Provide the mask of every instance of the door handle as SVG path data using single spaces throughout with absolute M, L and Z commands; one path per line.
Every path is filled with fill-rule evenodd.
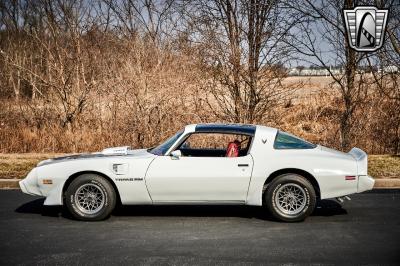
M 238 164 L 238 167 L 247 167 L 250 165 L 248 164 Z

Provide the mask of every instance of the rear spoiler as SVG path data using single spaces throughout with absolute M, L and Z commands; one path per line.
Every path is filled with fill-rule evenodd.
M 367 175 L 368 165 L 368 157 L 366 153 L 362 150 L 358 148 L 352 148 L 349 153 L 356 161 L 357 163 L 358 175 Z

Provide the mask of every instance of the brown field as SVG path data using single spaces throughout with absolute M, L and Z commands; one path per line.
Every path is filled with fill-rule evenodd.
M 0 111 L 0 152 L 0 179 L 10 179 L 23 178 L 39 161 L 68 153 L 99 151 L 106 147 L 128 145 L 138 148 L 151 146 L 161 141 L 186 124 L 202 122 L 216 122 L 220 121 L 209 114 L 205 105 L 198 107 L 193 105 L 193 98 L 199 95 L 190 95 L 187 91 L 179 94 L 184 100 L 172 105 L 177 107 L 164 110 L 167 120 L 157 125 L 153 125 L 149 117 L 145 117 L 146 121 L 142 123 L 135 113 L 124 109 L 130 106 L 126 103 L 120 107 L 110 106 L 103 102 L 92 110 L 84 114 L 77 122 L 77 127 L 71 128 L 59 126 L 54 122 L 43 120 L 37 123 L 35 113 L 21 114 L 21 110 L 26 110 L 26 105 L 21 102 L 17 104 L 11 100 L 3 101 L 5 108 Z M 338 142 L 338 125 L 335 118 L 338 107 L 336 101 L 335 91 L 327 88 L 332 79 L 328 77 L 290 77 L 285 80 L 288 84 L 300 82 L 304 84 L 303 88 L 295 92 L 294 101 L 288 106 L 279 108 L 280 115 L 277 121 L 264 121 L 259 124 L 275 126 L 317 143 L 340 149 Z M 390 138 L 382 137 L 391 132 L 384 129 L 387 122 L 373 110 L 376 101 L 373 97 L 371 102 L 363 104 L 367 107 L 357 114 L 359 122 L 355 128 L 355 137 L 352 144 L 373 154 L 384 153 L 390 151 Z M 400 157 L 395 155 L 369 155 L 369 174 L 377 179 L 388 178 L 400 178 Z M 49 108 L 43 105 L 43 109 Z
M 19 179 L 25 177 L 33 167 L 35 167 L 39 161 L 63 155 L 61 154 L 45 154 L 27 153 L 25 154 L 0 154 L 0 179 Z
M 40 100 L 33 101 L 6 99 L 0 100 L 0 152 L 5 153 L 37 152 L 44 153 L 69 153 L 100 150 L 105 147 L 127 145 L 139 148 L 154 145 L 180 129 L 186 124 L 212 122 L 231 122 L 215 115 L 206 102 L 207 94 L 193 85 L 177 82 L 177 70 L 173 70 L 169 77 L 163 77 L 166 86 L 161 90 L 148 84 L 151 88 L 145 93 L 121 86 L 107 94 L 90 94 L 84 109 L 77 115 L 71 123 L 63 124 L 63 115 L 62 106 Z M 332 79 L 328 77 L 289 77 L 283 81 L 289 84 L 301 83 L 301 89 L 294 91 L 283 104 L 276 107 L 263 119 L 254 123 L 277 127 L 316 143 L 340 149 L 339 118 L 342 108 L 341 100 L 337 91 L 328 86 Z M 400 139 L 399 133 L 398 108 L 395 101 L 384 100 L 371 92 L 361 104 L 356 108 L 352 122 L 351 146 L 356 146 L 371 154 L 397 153 Z M 158 79 L 147 81 L 151 83 L 159 83 Z
M 392 155 L 371 155 L 368 159 L 368 168 L 369 174 L 375 178 L 400 178 L 400 156 Z

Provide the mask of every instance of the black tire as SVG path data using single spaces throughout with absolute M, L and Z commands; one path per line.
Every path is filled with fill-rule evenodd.
M 115 207 L 117 199 L 116 198 L 116 194 L 113 187 L 110 182 L 101 176 L 94 174 L 83 174 L 74 179 L 68 187 L 65 193 L 65 205 L 74 218 L 85 221 L 98 221 L 107 218 L 111 213 Z M 89 195 L 84 198 L 80 195 Z
M 302 221 L 312 213 L 316 204 L 316 193 L 311 183 L 305 178 L 296 174 L 284 174 L 274 179 L 268 186 L 264 194 L 264 200 L 266 205 L 273 216 L 275 218 L 281 221 L 288 222 L 297 222 Z

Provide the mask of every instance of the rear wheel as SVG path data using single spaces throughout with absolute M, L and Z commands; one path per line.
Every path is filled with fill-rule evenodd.
M 95 174 L 83 174 L 72 181 L 70 185 L 69 185 L 65 194 L 65 203 L 69 211 L 76 219 L 88 221 L 95 221 L 102 220 L 109 216 L 113 210 L 116 204 L 116 195 L 113 187 L 107 179 Z
M 287 222 L 297 222 L 303 220 L 313 212 L 316 204 L 316 194 L 312 185 L 308 180 L 301 176 L 296 174 L 284 174 L 274 179 L 268 186 L 264 196 L 266 205 L 274 217 L 279 220 Z

